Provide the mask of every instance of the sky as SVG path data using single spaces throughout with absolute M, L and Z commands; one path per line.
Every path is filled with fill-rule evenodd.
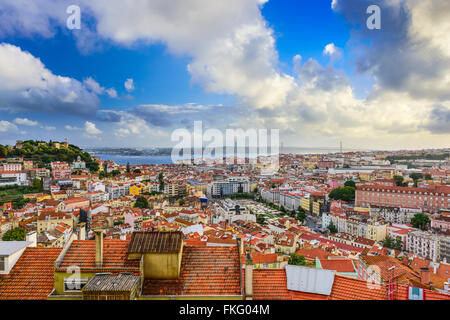
M 0 144 L 14 144 L 17 139 L 62 140 L 84 147 L 167 147 L 175 144 L 171 137 L 175 130 L 185 128 L 191 131 L 195 121 L 202 121 L 203 129 L 280 129 L 280 141 L 286 146 L 307 147 L 338 147 L 340 140 L 346 148 L 380 149 L 413 149 L 450 147 L 450 2 L 437 0 L 173 0 L 57 0 L 1 0 L 0 5 Z M 380 9 L 380 29 L 369 29 L 366 22 L 372 15 L 366 8 L 376 4 Z M 72 5 L 80 7 L 80 29 L 69 29 L 67 23 L 74 12 L 66 10 Z

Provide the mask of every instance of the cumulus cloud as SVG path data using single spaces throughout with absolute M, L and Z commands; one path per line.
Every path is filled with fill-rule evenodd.
M 125 81 L 124 86 L 128 92 L 130 92 L 134 90 L 135 88 L 134 84 L 134 80 L 130 78 Z
M 434 137 L 433 133 L 444 131 L 437 120 L 445 116 L 444 103 L 450 98 L 450 51 L 448 41 L 443 41 L 449 33 L 450 7 L 449 1 L 421 0 L 332 0 L 332 9 L 341 14 L 355 27 L 350 42 L 344 51 L 354 54 L 356 71 L 373 78 L 375 84 L 369 97 L 357 98 L 346 74 L 331 65 L 323 66 L 316 60 L 294 56 L 294 76 L 280 71 L 274 35 L 261 13 L 261 6 L 267 1 L 253 0 L 206 1 L 200 0 L 173 0 L 135 1 L 131 7 L 122 1 L 102 0 L 93 1 L 82 0 L 86 14 L 96 21 L 89 31 L 100 39 L 129 47 L 136 43 L 164 43 L 173 54 L 190 56 L 191 60 L 187 68 L 193 82 L 199 83 L 209 92 L 234 95 L 238 98 L 238 112 L 246 112 L 241 119 L 228 119 L 230 125 L 276 127 L 292 133 L 293 141 L 327 141 L 343 138 L 365 145 L 387 142 L 397 144 L 428 141 L 445 142 L 445 136 Z M 176 108 L 149 105 L 133 108 L 128 112 L 105 112 L 100 116 L 106 121 L 113 121 L 120 125 L 117 130 L 118 136 L 133 134 L 128 124 L 138 119 L 155 126 L 172 125 L 170 113 L 177 112 Z M 41 13 L 31 9 L 25 12 L 16 12 L 23 2 L 8 1 L 10 21 L 19 21 L 26 13 L 34 18 L 46 16 L 41 26 L 24 25 L 21 32 L 49 34 L 55 29 L 49 21 L 60 21 L 45 4 Z M 369 30 L 365 27 L 367 6 L 378 4 L 382 10 L 382 30 Z M 342 55 L 342 50 L 331 43 L 323 50 L 332 60 Z M 208 109 L 196 114 L 186 106 L 181 106 L 191 117 L 208 115 Z M 66 97 L 72 100 L 77 95 L 71 94 Z
M 97 128 L 95 124 L 89 121 L 87 121 L 86 120 L 84 129 L 86 134 L 90 136 L 94 136 L 98 135 L 102 133 L 102 131 Z
M 431 110 L 430 116 L 428 120 L 424 125 L 424 127 L 434 133 L 439 134 L 450 134 L 450 105 L 445 106 L 441 104 L 433 106 Z
M 355 52 L 357 50 L 356 65 L 358 71 L 368 73 L 374 76 L 379 90 L 391 90 L 406 93 L 415 99 L 434 99 L 445 100 L 450 98 L 450 45 L 444 40 L 450 31 L 450 1 L 422 0 L 396 1 L 388 0 L 340 0 L 335 7 L 336 11 L 343 14 L 349 22 L 360 27 L 354 30 L 352 42 L 356 44 Z M 382 18 L 381 29 L 376 31 L 368 30 L 365 26 L 365 22 L 368 17 L 365 10 L 368 6 L 374 4 L 379 5 L 382 11 Z M 370 42 L 369 46 L 361 48 L 360 41 Z
M 326 45 L 323 51 L 323 54 L 329 56 L 332 61 L 339 60 L 342 56 L 342 49 L 336 47 L 334 43 L 331 43 Z
M 113 88 L 107 89 L 104 87 L 100 86 L 100 84 L 92 78 L 88 77 L 89 78 L 84 79 L 83 83 L 89 90 L 98 95 L 101 95 L 106 93 L 110 98 L 115 98 L 117 97 L 117 93 L 115 89 Z
M 0 120 L 0 132 L 5 132 L 18 131 L 18 127 L 14 124 L 8 121 L 2 120 Z
M 0 43 L 0 97 L 0 109 L 13 110 L 26 110 L 75 114 L 84 115 L 95 113 L 99 105 L 99 101 L 95 93 L 90 92 L 83 84 L 72 78 L 56 75 L 46 68 L 40 60 L 29 53 L 16 46 L 4 43 Z
M 16 118 L 15 120 L 14 118 L 14 123 L 21 125 L 30 126 L 35 126 L 39 123 L 37 121 L 33 121 L 26 118 Z

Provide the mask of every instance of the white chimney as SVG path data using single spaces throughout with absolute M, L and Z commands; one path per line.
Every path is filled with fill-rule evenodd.
M 31 243 L 28 247 L 36 247 L 37 245 L 37 232 L 35 231 L 31 231 L 26 234 L 26 241 L 32 242 Z
M 447 283 L 446 281 L 444 284 L 444 293 L 449 294 L 450 294 L 450 280 L 449 278 Z
M 248 300 L 253 300 L 253 261 L 252 257 L 250 253 L 246 253 L 245 264 L 245 283 L 244 287 L 245 293 L 245 299 Z

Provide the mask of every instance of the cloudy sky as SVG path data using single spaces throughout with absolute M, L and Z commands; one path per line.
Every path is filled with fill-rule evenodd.
M 211 1 L 199 0 L 1 0 L 0 5 L 0 144 L 10 144 L 19 139 L 68 140 L 81 146 L 131 146 L 135 147 L 172 146 L 171 133 L 178 128 L 192 129 L 194 120 L 202 120 L 204 128 L 280 129 L 280 137 L 285 146 L 312 147 L 336 147 L 341 140 L 347 148 L 392 149 L 449 147 L 450 135 L 450 1 L 434 0 L 218 0 Z M 368 30 L 366 23 L 368 18 L 367 7 L 376 4 L 381 8 L 381 30 Z M 78 5 L 81 10 L 81 28 L 72 30 L 67 27 L 69 5 Z

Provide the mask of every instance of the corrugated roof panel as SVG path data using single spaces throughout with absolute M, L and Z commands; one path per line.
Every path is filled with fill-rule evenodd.
M 134 232 L 130 241 L 128 249 L 128 254 L 133 253 L 179 253 L 182 243 L 182 232 L 157 232 Z
M 325 295 L 330 295 L 332 288 L 334 282 L 335 272 L 330 270 L 318 269 L 300 266 L 290 265 L 286 265 L 287 287 L 288 290 L 320 294 Z

